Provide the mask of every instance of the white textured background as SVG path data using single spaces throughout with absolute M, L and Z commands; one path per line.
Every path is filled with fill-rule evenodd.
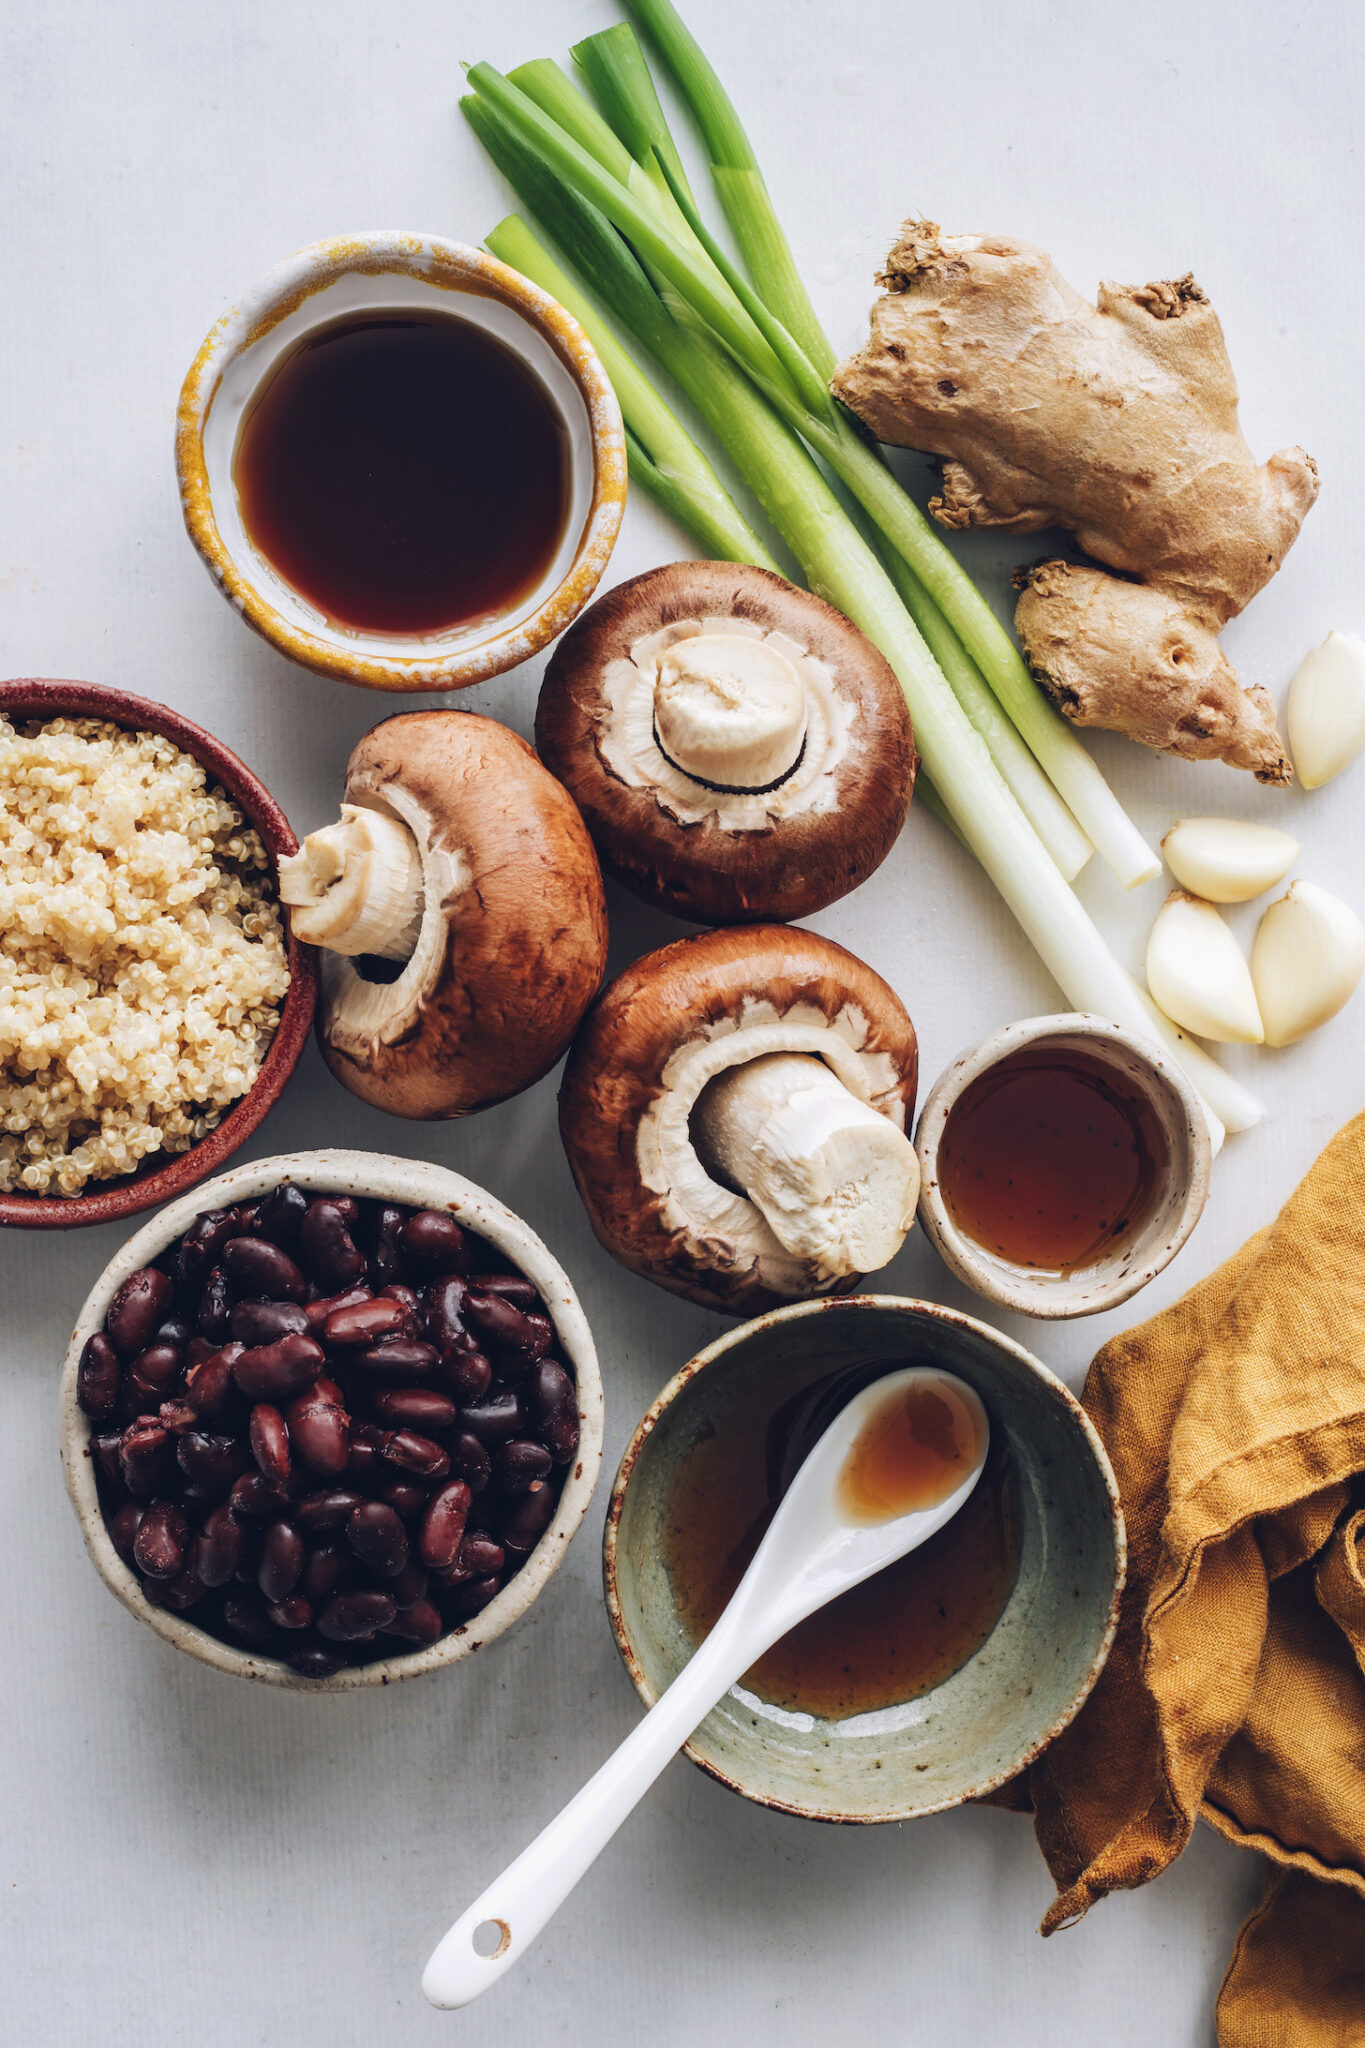
M 650 2042 L 657 2048 L 1088 2042 L 1203 2048 L 1233 1932 L 1257 1891 L 1255 1863 L 1201 1830 L 1183 1860 L 1148 1892 L 1106 1901 L 1080 1928 L 1043 1945 L 1034 1932 L 1051 1890 L 1026 1821 L 979 1809 L 885 1830 L 824 1829 L 752 1808 L 678 1762 L 513 1978 L 472 2013 L 440 2017 L 422 2004 L 417 1976 L 434 1936 L 630 1726 L 637 1711 L 601 1608 L 597 1544 L 605 1486 L 563 1571 L 523 1625 L 472 1667 L 373 1696 L 307 1701 L 235 1684 L 172 1652 L 115 1605 L 90 1570 L 61 1487 L 55 1444 L 55 1376 L 76 1307 L 125 1232 L 111 1228 L 0 1243 L 4 1336 L 0 1426 L 0 1958 L 4 2040 L 28 2048 L 203 2048 Z M 349 747 L 391 704 L 293 669 L 247 631 L 215 594 L 181 530 L 170 456 L 174 401 L 183 372 L 217 314 L 280 255 L 323 235 L 383 224 L 478 240 L 510 204 L 456 114 L 460 61 L 553 55 L 614 17 L 605 0 L 202 0 L 51 0 L 7 12 L 0 51 L 0 673 L 87 677 L 175 703 L 230 742 L 275 790 L 300 834 L 332 815 Z M 1019 232 L 1049 248 L 1077 287 L 1195 271 L 1223 317 L 1257 452 L 1298 439 L 1320 458 L 1324 494 L 1284 572 L 1226 638 L 1246 674 L 1281 692 L 1299 656 L 1333 626 L 1365 630 L 1360 364 L 1365 322 L 1362 33 L 1353 0 L 957 0 L 953 6 L 690 0 L 690 16 L 745 115 L 818 305 L 842 347 L 860 338 L 874 270 L 903 212 Z M 459 1167 L 525 1213 L 570 1270 L 594 1324 L 608 1385 L 608 1469 L 658 1386 L 719 1325 L 617 1270 L 589 1237 L 553 1132 L 553 1081 L 463 1127 L 411 1127 L 366 1110 L 332 1083 L 311 1047 L 255 1152 L 332 1142 L 419 1153 Z M 877 964 L 903 995 L 920 1029 L 926 1084 L 956 1051 L 1007 1019 L 1058 1007 L 1051 987 L 987 887 L 927 816 L 916 815 L 880 874 L 817 923 Z M 1237 1062 L 1269 1100 L 1271 1118 L 1228 1148 L 1196 1238 L 1139 1305 L 1153 1311 L 1213 1267 L 1271 1213 L 1360 1098 L 1365 999 L 1302 1049 Z M 1095 749 L 1143 827 L 1158 835 L 1179 814 L 1234 811 L 1283 821 L 1304 840 L 1301 870 L 1364 907 L 1362 769 L 1310 798 L 1262 793 L 1227 769 L 1175 766 L 1106 740 Z M 1084 1325 L 1010 1327 L 1077 1386 L 1095 1343 L 1138 1311 Z M 1160 887 L 1128 901 L 1099 873 L 1084 894 L 1134 966 Z M 622 578 L 684 550 L 665 521 L 633 501 L 611 573 Z M 540 663 L 462 699 L 530 731 Z M 887 1284 L 972 1306 L 914 1238 Z M 615 966 L 678 930 L 615 895 Z M 977 541 L 963 551 L 1004 603 L 1007 568 L 1036 544 Z

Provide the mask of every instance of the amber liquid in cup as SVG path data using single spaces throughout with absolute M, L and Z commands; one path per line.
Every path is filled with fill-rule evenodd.
M 514 352 L 482 328 L 452 315 L 406 312 L 347 317 L 316 329 L 283 357 L 255 398 L 240 427 L 232 469 L 244 526 L 254 545 L 304 598 L 335 624 L 354 630 L 412 636 L 457 630 L 516 612 L 549 572 L 564 534 L 569 501 L 570 455 L 565 425 L 540 380 Z
M 1044 1047 L 1012 1053 L 972 1081 L 950 1111 L 938 1148 L 937 1179 L 949 1216 L 963 1235 L 1012 1264 L 1064 1275 L 1093 1263 L 1120 1242 L 1150 1212 L 1167 1159 L 1166 1146 L 1150 1107 L 1108 1064 L 1079 1051 Z
M 1020 1540 L 1018 1484 L 1005 1439 L 996 1432 L 978 1485 L 949 1523 L 923 1546 L 808 1617 L 762 1656 L 741 1681 L 746 1689 L 781 1709 L 835 1719 L 897 1706 L 942 1684 L 980 1649 L 1004 1611 L 1017 1576 Z M 700 1435 L 678 1462 L 663 1521 L 663 1558 L 683 1627 L 696 1645 L 708 1634 L 739 1583 L 797 1467 L 842 1406 L 871 1381 L 916 1360 L 895 1358 L 836 1373 L 816 1359 L 792 1370 L 800 1391 L 780 1400 L 770 1385 L 749 1384 L 726 1407 L 714 1430 Z M 869 1465 L 850 1479 L 867 1519 L 882 1519 L 888 1498 L 906 1502 L 892 1514 L 943 1496 L 957 1481 L 944 1485 L 942 1418 L 924 1415 L 940 1444 L 915 1442 L 913 1415 L 901 1442 L 895 1417 L 889 1434 L 863 1432 L 872 1450 Z

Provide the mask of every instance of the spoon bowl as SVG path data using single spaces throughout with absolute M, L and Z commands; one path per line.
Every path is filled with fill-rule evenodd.
M 828 1425 L 796 1472 L 741 1582 L 711 1632 L 662 1697 L 582 1790 L 448 1931 L 428 1962 L 421 1984 L 429 2003 L 448 2010 L 468 2005 L 502 1976 L 529 1945 L 699 1722 L 752 1663 L 801 1620 L 927 1541 L 959 1510 L 980 1478 L 989 1446 L 989 1422 L 979 1397 L 966 1382 L 941 1368 L 920 1366 L 884 1374 L 851 1398 Z

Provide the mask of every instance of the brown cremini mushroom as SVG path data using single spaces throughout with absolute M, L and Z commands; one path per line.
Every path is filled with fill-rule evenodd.
M 543 760 L 575 796 L 608 872 L 653 906 L 708 924 L 804 917 L 858 886 L 886 857 L 904 821 L 918 764 L 903 693 L 888 662 L 850 621 L 823 600 L 756 566 L 685 560 L 636 577 L 598 599 L 560 640 L 547 670 L 537 712 L 536 739 Z
M 567 1063 L 560 1095 L 560 1131 L 575 1179 L 600 1242 L 633 1271 L 689 1299 L 737 1314 L 753 1314 L 788 1300 L 846 1290 L 894 1257 L 913 1221 L 920 1177 L 908 1136 L 917 1082 L 917 1035 L 903 1005 L 882 978 L 840 946 L 803 929 L 769 925 L 714 931 L 678 941 L 634 963 L 607 988 L 588 1015 Z
M 349 759 L 341 821 L 309 835 L 298 854 L 280 862 L 280 888 L 296 936 L 323 948 L 318 1036 L 331 1071 L 357 1096 L 395 1114 L 424 1119 L 459 1117 L 517 1094 L 545 1074 L 563 1054 L 601 981 L 606 955 L 606 914 L 600 870 L 584 824 L 566 793 L 519 736 L 490 719 L 463 711 L 431 710 L 391 717 L 364 736 Z

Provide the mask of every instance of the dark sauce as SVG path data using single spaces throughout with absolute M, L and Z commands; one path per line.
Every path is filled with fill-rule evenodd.
M 982 1477 L 967 1501 L 944 1529 L 917 1550 L 808 1618 L 767 1652 L 743 1678 L 744 1688 L 783 1710 L 835 1719 L 885 1709 L 922 1695 L 945 1681 L 980 1649 L 1006 1607 L 1018 1570 L 1020 1524 L 1017 1480 L 1004 1438 L 995 1432 Z M 799 1390 L 778 1406 L 770 1388 L 748 1385 L 726 1409 L 722 1425 L 700 1436 L 678 1463 L 663 1524 L 663 1556 L 682 1625 L 695 1644 L 704 1639 L 733 1593 L 798 1465 L 839 1409 L 868 1382 L 914 1360 L 885 1360 L 833 1375 L 816 1360 L 794 1369 Z
M 234 459 L 234 477 L 244 524 L 253 543 L 303 597 L 336 624 L 369 632 L 424 634 L 464 627 L 508 613 L 532 593 L 555 559 L 568 511 L 569 453 L 565 426 L 539 379 L 511 350 L 481 328 L 453 316 L 406 314 L 348 317 L 316 330 L 281 360 L 242 422 Z
M 937 1168 L 940 1190 L 952 1220 L 966 1236 L 1015 1265 L 1065 1273 L 1092 1263 L 1126 1236 L 1150 1211 L 1166 1156 L 1165 1142 L 1148 1105 L 1105 1064 L 1082 1053 L 1023 1050 L 1006 1058 L 970 1083 L 950 1112 L 939 1147 Z

